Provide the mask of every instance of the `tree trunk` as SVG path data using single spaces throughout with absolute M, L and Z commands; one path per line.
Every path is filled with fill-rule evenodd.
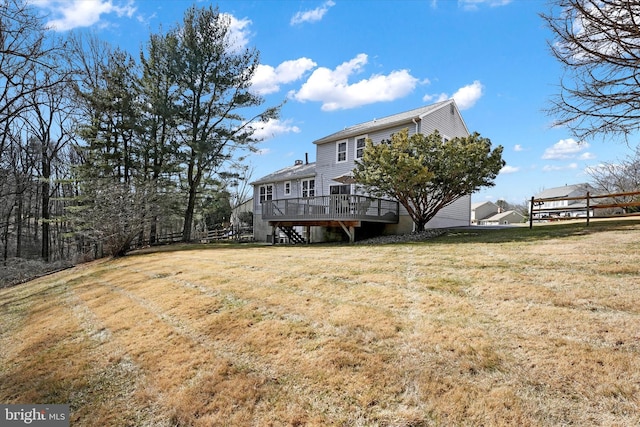
M 42 230 L 41 237 L 42 241 L 41 250 L 41 257 L 46 262 L 50 262 L 50 210 L 49 206 L 50 198 L 50 163 L 43 151 L 42 164 L 42 183 L 41 198 Z
M 17 195 L 18 199 L 17 203 L 17 207 L 15 216 L 16 224 L 16 257 L 21 258 L 22 240 L 22 234 L 23 212 L 23 191 Z
M 197 187 L 190 184 L 188 201 L 187 206 L 184 217 L 184 222 L 182 236 L 182 242 L 189 242 L 191 239 L 191 231 L 193 224 L 194 213 L 195 209 L 195 205 L 197 194 Z
M 156 242 L 157 230 L 157 225 L 158 217 L 154 215 L 151 222 L 150 226 L 149 243 L 152 247 Z
M 184 222 L 182 236 L 182 241 L 187 242 L 191 241 L 191 232 L 193 225 L 195 206 L 197 198 L 197 192 L 201 183 L 202 175 L 198 160 L 195 157 L 195 153 L 192 152 L 192 157 L 190 160 L 188 167 L 187 178 L 189 185 L 189 192 L 187 206 L 184 217 Z

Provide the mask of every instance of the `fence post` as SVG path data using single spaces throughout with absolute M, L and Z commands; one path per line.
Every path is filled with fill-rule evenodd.
M 530 212 L 529 219 L 529 228 L 532 229 L 533 223 L 533 214 L 534 200 L 534 196 L 531 197 L 530 205 L 529 214 Z
M 586 215 L 587 221 L 586 225 L 589 226 L 590 221 L 590 217 L 589 213 L 590 209 L 590 194 L 588 191 L 586 194 L 586 210 L 587 208 Z

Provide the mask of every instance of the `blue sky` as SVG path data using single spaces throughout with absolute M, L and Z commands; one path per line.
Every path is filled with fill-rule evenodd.
M 543 189 L 590 180 L 586 171 L 604 162 L 613 163 L 634 151 L 622 141 L 575 141 L 566 129 L 550 127 L 554 119 L 543 112 L 556 88 L 563 70 L 549 52 L 547 41 L 551 35 L 538 14 L 549 10 L 547 2 L 539 0 L 234 0 L 216 2 L 221 12 L 230 14 L 238 45 L 256 47 L 260 52 L 261 66 L 254 80 L 254 88 L 264 96 L 266 107 L 286 101 L 279 120 L 265 124 L 259 153 L 250 156 L 255 179 L 309 156 L 310 161 L 315 161 L 315 140 L 354 124 L 412 109 L 444 99 L 454 98 L 470 131 L 476 131 L 504 148 L 503 157 L 507 163 L 493 186 L 474 194 L 473 201 L 504 199 L 513 203 L 521 203 Z M 181 21 L 184 11 L 195 2 L 175 0 L 30 0 L 47 15 L 49 24 L 59 32 L 83 29 L 93 31 L 102 39 L 138 55 L 150 32 L 167 29 Z M 211 2 L 198 1 L 195 5 L 202 6 Z

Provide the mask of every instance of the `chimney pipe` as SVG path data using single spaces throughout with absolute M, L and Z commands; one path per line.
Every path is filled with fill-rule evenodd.
M 308 153 L 305 153 L 305 164 L 308 164 L 309 163 L 308 158 Z

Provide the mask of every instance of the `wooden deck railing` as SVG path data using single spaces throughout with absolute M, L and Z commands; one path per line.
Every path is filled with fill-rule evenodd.
M 266 220 L 289 221 L 329 221 L 352 220 L 394 223 L 398 222 L 399 212 L 399 204 L 395 201 L 356 195 L 330 195 L 307 198 L 300 198 L 269 200 L 262 202 L 262 218 Z

